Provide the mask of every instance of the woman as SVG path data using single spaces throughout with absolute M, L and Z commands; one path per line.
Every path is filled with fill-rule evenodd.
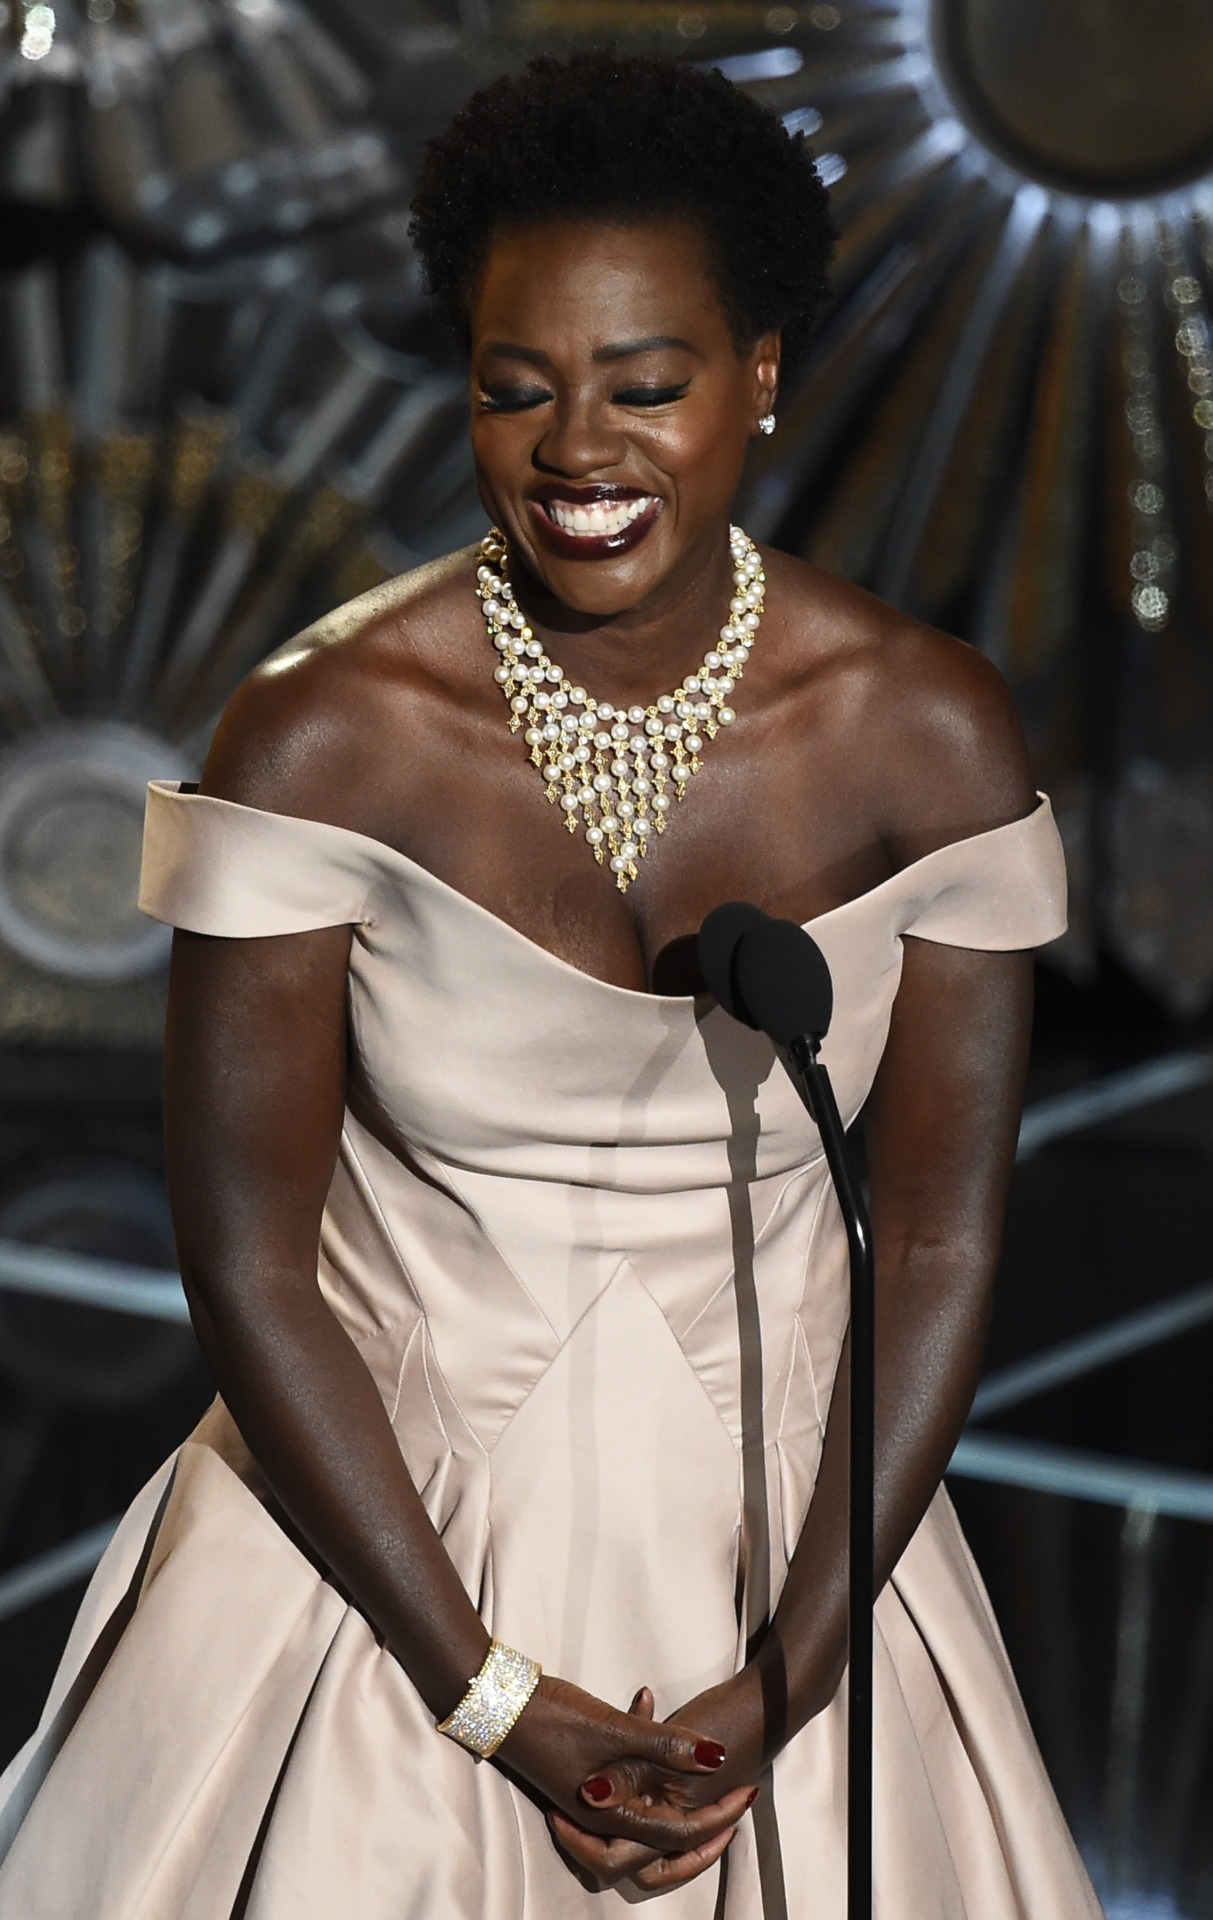
M 844 1913 L 846 1503 L 845 1244 L 813 1132 L 765 1040 L 738 1026 L 702 992 L 691 938 L 709 909 L 739 895 L 815 928 L 838 985 L 828 1056 L 847 1116 L 865 1104 L 879 1288 L 876 1850 L 883 1920 L 1070 1920 L 1099 1911 L 1044 1778 L 997 1635 L 940 1481 L 976 1382 L 1028 1043 L 1031 945 L 1061 930 L 1061 859 L 1004 686 L 979 655 L 728 527 L 747 446 L 775 408 L 782 346 L 812 318 L 830 245 L 824 198 L 803 145 L 717 75 L 591 54 L 488 87 L 429 151 L 414 226 L 435 298 L 469 340 L 478 485 L 498 534 L 342 609 L 254 673 L 224 716 L 198 792 L 152 790 L 144 902 L 176 927 L 166 1059 L 169 1173 L 185 1288 L 223 1397 L 131 1510 L 88 1595 L 40 1731 L 11 1771 L 3 1919 L 543 1920 L 613 1911 L 653 1893 L 685 1920 L 823 1920 Z

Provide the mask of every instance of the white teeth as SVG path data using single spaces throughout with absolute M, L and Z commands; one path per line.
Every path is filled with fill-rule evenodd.
M 556 526 L 567 533 L 597 537 L 611 536 L 620 533 L 655 503 L 655 496 L 642 496 L 622 503 L 594 502 L 588 508 L 559 501 L 547 502 L 547 511 Z

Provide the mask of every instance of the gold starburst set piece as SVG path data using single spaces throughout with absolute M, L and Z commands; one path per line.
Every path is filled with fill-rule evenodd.
M 494 675 L 509 704 L 511 731 L 522 730 L 534 764 L 541 772 L 549 802 L 561 807 L 569 833 L 582 831 L 599 864 L 607 863 L 619 890 L 626 893 L 653 838 L 664 831 L 674 795 L 680 801 L 700 766 L 704 742 L 736 719 L 729 701 L 741 677 L 763 615 L 765 574 L 755 545 L 740 528 L 730 527 L 735 589 L 726 623 L 697 673 L 647 707 L 616 708 L 573 684 L 547 654 L 518 605 L 506 573 L 507 549 L 503 534 L 494 527 L 481 543 L 477 590 L 490 639 L 501 658 Z

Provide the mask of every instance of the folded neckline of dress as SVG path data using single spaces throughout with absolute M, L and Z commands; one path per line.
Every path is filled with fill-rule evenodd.
M 697 1002 L 714 999 L 710 993 L 672 995 L 621 986 L 578 968 L 410 856 L 374 836 L 307 816 L 286 814 L 187 789 L 187 782 L 160 779 L 149 782 L 149 786 L 177 801 L 204 804 L 311 829 L 354 842 L 374 856 L 398 862 L 449 899 L 482 918 L 567 975 L 593 988 L 649 1005 L 693 1009 Z M 944 843 L 847 901 L 799 923 L 808 932 L 857 907 L 868 904 L 928 866 L 959 850 L 1032 825 L 1051 806 L 1047 795 L 1037 789 L 1037 806 L 1029 813 L 1002 824 Z

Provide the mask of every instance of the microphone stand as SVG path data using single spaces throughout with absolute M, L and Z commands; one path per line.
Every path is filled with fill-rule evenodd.
M 872 1775 L 873 1705 L 875 1318 L 873 1248 L 867 1205 L 855 1175 L 831 1082 L 819 1055 L 820 1040 L 810 1034 L 793 1040 L 786 1052 L 790 1076 L 818 1129 L 846 1228 L 850 1259 L 850 1398 L 847 1920 L 870 1920 L 872 1909 Z

